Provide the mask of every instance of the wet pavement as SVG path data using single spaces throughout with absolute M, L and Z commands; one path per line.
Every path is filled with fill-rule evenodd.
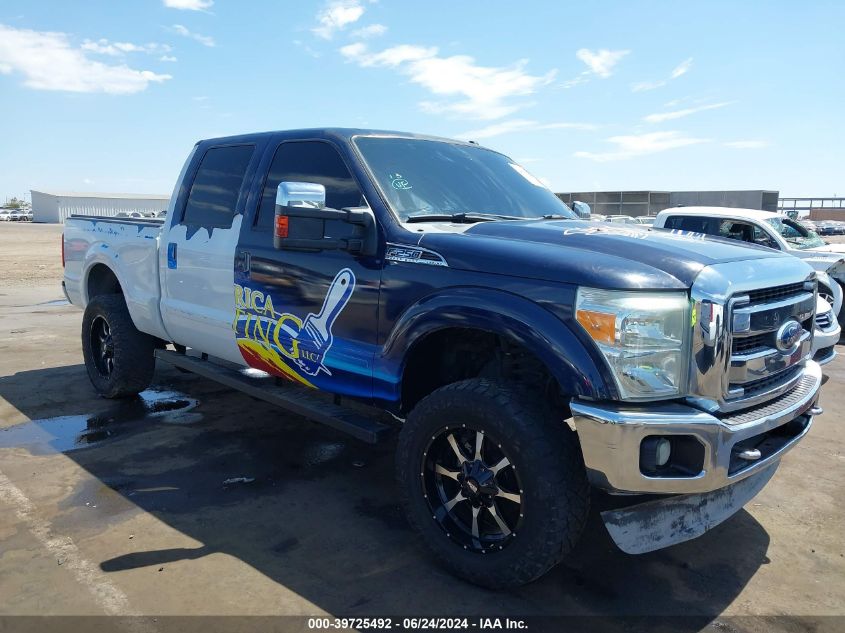
M 0 597 L 0 614 L 143 614 L 522 615 L 682 615 L 676 630 L 746 630 L 727 616 L 756 614 L 845 615 L 845 457 L 840 412 L 845 404 L 845 360 L 829 364 L 822 402 L 827 410 L 800 447 L 788 455 L 769 486 L 742 511 L 698 540 L 640 556 L 628 556 L 615 548 L 595 512 L 580 545 L 567 561 L 536 583 L 508 592 L 489 592 L 453 578 L 435 564 L 407 526 L 399 508 L 393 478 L 393 442 L 369 446 L 192 375 L 159 364 L 154 386 L 137 399 L 119 402 L 98 399 L 89 383 L 79 351 L 80 311 L 55 302 L 55 289 L 0 291 Z M 766 630 L 792 630 L 794 622 L 784 619 L 767 622 Z

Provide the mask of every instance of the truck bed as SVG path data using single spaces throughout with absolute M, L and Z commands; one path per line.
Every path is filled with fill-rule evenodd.
M 87 305 L 89 298 L 84 290 L 92 276 L 109 274 L 102 265 L 106 267 L 115 275 L 126 300 L 129 311 L 137 328 L 152 335 L 163 337 L 165 333 L 160 314 L 159 239 L 164 221 L 156 218 L 120 218 L 78 215 L 72 215 L 65 223 L 63 242 L 64 250 L 64 285 L 68 298 L 73 304 L 83 308 Z

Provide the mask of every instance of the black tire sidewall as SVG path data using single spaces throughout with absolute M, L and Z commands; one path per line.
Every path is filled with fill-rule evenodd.
M 572 432 L 562 423 L 556 428 L 545 410 L 536 403 L 537 396 L 522 393 L 512 388 L 481 379 L 473 379 L 438 390 L 421 402 L 406 420 L 397 448 L 397 476 L 408 518 L 441 562 L 459 575 L 475 583 L 495 588 L 524 584 L 541 575 L 560 560 L 577 540 L 586 518 L 586 507 L 569 507 L 567 491 L 557 490 L 555 484 L 564 480 L 575 489 L 581 500 L 588 497 L 588 484 L 576 438 L 564 435 Z M 450 538 L 433 518 L 422 485 L 423 455 L 433 437 L 446 428 L 458 428 L 463 425 L 483 431 L 497 441 L 516 468 L 522 489 L 522 520 L 516 536 L 503 550 L 483 554 L 465 549 Z M 550 534 L 548 520 L 554 528 L 568 534 Z M 576 444 L 574 451 L 567 447 L 567 439 Z
M 85 308 L 82 324 L 82 344 L 85 366 L 92 384 L 97 392 L 108 398 L 116 398 L 134 395 L 145 389 L 151 382 L 155 364 L 154 353 L 154 338 L 136 329 L 121 294 L 95 296 Z M 114 347 L 114 368 L 109 377 L 101 375 L 94 361 L 92 343 L 92 326 L 98 317 L 103 319 L 108 323 Z

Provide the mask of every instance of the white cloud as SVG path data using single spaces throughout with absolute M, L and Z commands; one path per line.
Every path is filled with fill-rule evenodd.
M 358 0 L 335 0 L 329 4 L 317 14 L 316 18 L 319 25 L 312 29 L 312 32 L 323 39 L 331 39 L 337 31 L 344 30 L 347 26 L 356 22 L 361 18 L 365 10 Z
M 172 25 L 172 30 L 176 33 L 180 35 L 194 40 L 207 47 L 213 47 L 217 45 L 213 37 L 200 34 L 191 31 L 184 26 L 179 24 Z
M 382 24 L 372 24 L 356 30 L 351 33 L 354 38 L 367 39 L 381 36 L 388 30 L 386 26 Z
M 737 149 L 758 149 L 771 146 L 769 142 L 761 140 L 740 140 L 736 141 L 724 142 L 725 146 Z
M 510 120 L 492 124 L 483 128 L 465 132 L 457 135 L 457 138 L 475 140 L 489 138 L 515 132 L 522 132 L 561 129 L 590 130 L 596 129 L 596 125 L 581 123 L 560 122 L 546 123 L 541 123 L 533 120 L 517 119 Z
M 622 58 L 629 54 L 630 50 L 614 50 L 602 49 L 595 51 L 583 48 L 576 51 L 576 57 L 586 64 L 590 72 L 602 78 L 607 78 L 611 76 L 614 68 Z
M 451 101 L 424 101 L 419 104 L 423 110 L 438 113 L 448 113 L 488 120 L 507 116 L 525 105 L 511 102 L 513 98 L 531 94 L 554 79 L 556 70 L 539 76 L 525 73 L 526 59 L 507 67 L 487 67 L 476 64 L 474 58 L 465 55 L 439 56 L 437 47 L 425 47 L 413 45 L 399 45 L 374 53 L 369 52 L 365 44 L 359 42 L 341 47 L 340 52 L 349 61 L 364 67 L 387 67 L 409 77 L 411 81 L 422 86 L 435 95 L 459 98 Z
M 614 150 L 607 152 L 592 152 L 580 151 L 575 153 L 575 157 L 587 158 L 599 162 L 604 162 L 616 160 L 622 160 L 669 150 L 682 147 L 709 142 L 709 139 L 690 137 L 676 131 L 664 131 L 635 135 L 617 136 L 606 139 L 610 143 L 616 146 Z
M 631 85 L 631 90 L 634 92 L 641 92 L 656 89 L 665 86 L 671 81 L 680 77 L 688 72 L 692 66 L 693 58 L 689 58 L 683 61 L 672 70 L 668 79 L 664 80 L 650 81 L 635 83 Z
M 676 79 L 681 76 L 685 74 L 690 70 L 692 66 L 693 58 L 691 57 L 685 60 L 678 65 L 673 70 L 671 74 L 671 79 Z
M 170 55 L 161 55 L 163 56 L 159 57 L 159 61 L 166 62 L 174 62 L 178 61 L 177 57 Z
M 118 94 L 130 94 L 145 90 L 150 83 L 158 83 L 171 79 L 170 75 L 158 74 L 148 70 L 136 70 L 124 64 L 108 64 L 90 59 L 85 49 L 72 47 L 67 35 L 62 33 L 17 29 L 0 24 L 0 73 L 9 74 L 16 71 L 25 76 L 24 84 L 32 89 L 78 92 L 100 92 Z
M 705 105 L 673 111 L 651 114 L 644 117 L 644 121 L 651 123 L 660 123 L 665 121 L 679 119 L 700 112 L 724 107 L 731 104 L 729 102 L 718 103 Z
M 214 4 L 214 0 L 162 0 L 165 7 L 182 10 L 204 11 L 210 8 Z
M 589 82 L 590 71 L 585 71 L 580 75 L 573 79 L 563 82 L 562 85 L 565 89 L 569 89 L 578 85 Z
M 647 82 L 641 82 L 632 84 L 631 88 L 633 92 L 638 92 L 652 90 L 666 85 L 668 81 L 660 80 L 659 81 Z
M 86 39 L 81 46 L 82 49 L 88 51 L 98 54 L 113 56 L 120 56 L 127 53 L 133 53 L 137 52 L 149 54 L 164 54 L 168 53 L 173 49 L 168 44 L 150 43 L 139 45 L 128 42 L 110 42 L 108 39 L 102 38 L 96 41 Z

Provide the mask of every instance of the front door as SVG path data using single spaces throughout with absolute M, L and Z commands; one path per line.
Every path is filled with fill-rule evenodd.
M 335 147 L 325 141 L 288 141 L 271 148 L 269 171 L 256 207 L 243 223 L 236 256 L 235 289 L 236 315 L 234 325 L 239 350 L 249 365 L 307 386 L 363 398 L 371 398 L 373 361 L 376 350 L 379 287 L 381 274 L 381 260 L 342 251 L 301 252 L 274 249 L 273 229 L 276 189 L 282 180 L 324 184 L 326 191 L 326 206 L 337 209 L 363 206 L 365 202 L 360 188 Z
M 161 311 L 166 330 L 174 342 L 234 362 L 243 362 L 232 334 L 233 292 L 235 250 L 240 232 L 251 164 L 258 163 L 257 149 L 252 143 L 210 147 L 206 149 L 199 162 L 186 199 L 181 205 L 179 199 L 173 211 L 170 230 L 161 246 L 162 294 Z

